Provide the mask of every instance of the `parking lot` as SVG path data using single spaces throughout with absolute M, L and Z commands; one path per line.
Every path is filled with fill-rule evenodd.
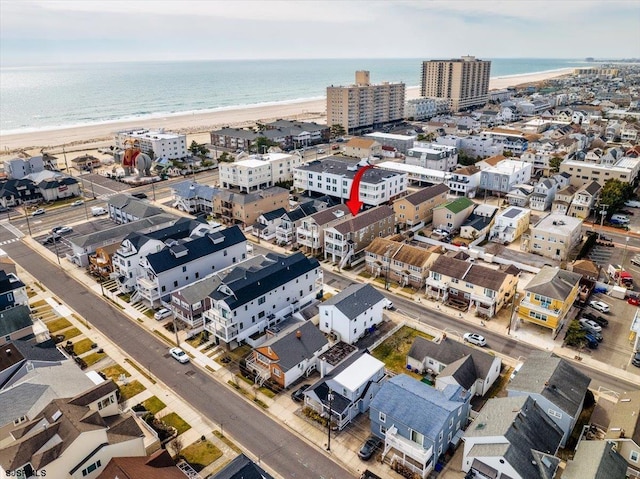
M 72 238 L 88 234 L 110 228 L 114 226 L 114 223 L 107 217 L 100 217 L 85 223 L 77 224 L 73 226 L 73 231 L 69 233 L 60 235 L 60 240 L 55 242 L 55 243 L 51 241 L 45 244 L 45 240 L 52 235 L 50 231 L 34 237 L 34 239 L 55 254 L 57 250 L 58 256 L 63 258 L 72 254 L 72 248 L 70 242 Z

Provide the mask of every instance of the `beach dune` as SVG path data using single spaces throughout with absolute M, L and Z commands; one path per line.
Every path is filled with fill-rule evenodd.
M 326 120 L 326 104 L 324 99 L 250 107 L 242 107 L 217 111 L 184 115 L 178 115 L 146 120 L 118 122 L 25 133 L 0 135 L 0 150 L 3 157 L 12 156 L 20 150 L 24 150 L 31 154 L 44 148 L 49 151 L 59 150 L 63 146 L 71 147 L 83 144 L 112 142 L 115 131 L 132 127 L 164 128 L 168 131 L 174 131 L 189 134 L 189 141 L 208 142 L 208 132 L 225 126 L 240 127 L 247 126 L 258 122 L 266 122 L 281 118 L 297 119 L 303 121 L 315 121 L 323 124 Z M 503 89 L 512 86 L 542 81 L 571 73 L 572 68 L 555 71 L 490 78 L 490 90 Z M 407 99 L 419 97 L 419 87 L 411 87 L 407 89 Z

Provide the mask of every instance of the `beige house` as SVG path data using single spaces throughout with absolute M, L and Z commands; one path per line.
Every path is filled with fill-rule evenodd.
M 555 196 L 552 206 L 551 211 L 552 213 L 561 214 L 565 215 L 568 214 L 569 209 L 574 197 L 579 188 L 573 185 L 568 185 L 568 186 L 558 191 Z
M 516 294 L 517 276 L 508 272 L 489 268 L 472 263 L 463 260 L 445 256 L 439 256 L 432 265 L 430 274 L 426 281 L 428 295 L 459 309 L 469 311 L 474 308 L 477 313 L 491 318 Z
M 555 260 L 563 260 L 567 259 L 569 252 L 582 241 L 582 219 L 558 214 L 550 214 L 532 227 L 528 247 L 529 251 Z
M 280 208 L 288 209 L 289 205 L 289 192 L 287 189 L 278 187 L 271 187 L 251 193 L 243 194 L 226 190 L 219 190 L 212 200 L 213 214 L 220 218 L 226 224 L 239 224 L 245 226 L 253 225 L 262 214 Z
M 433 211 L 433 221 L 432 221 L 434 228 L 438 228 L 443 229 L 449 232 L 460 229 L 465 220 L 469 217 L 476 205 L 473 201 L 465 197 L 460 197 L 435 207 Z
M 396 222 L 401 229 L 410 228 L 420 223 L 428 223 L 432 220 L 434 208 L 446 202 L 449 188 L 443 183 L 424 188 L 416 192 L 395 200 L 393 206 L 395 214 Z
M 434 248 L 428 250 L 424 248 L 418 247 L 395 241 L 389 238 L 375 238 L 366 249 L 366 270 L 376 277 L 384 277 L 389 281 L 393 281 L 403 286 L 410 285 L 416 288 L 420 288 L 425 285 L 425 280 L 428 276 L 430 267 L 439 255 Z
M 320 253 L 324 247 L 324 234 L 325 228 L 332 227 L 347 218 L 351 218 L 352 214 L 346 205 L 342 204 L 318 212 L 303 219 L 301 225 L 296 229 L 297 243 L 305 253 L 314 254 Z
M 382 145 L 375 140 L 368 138 L 354 137 L 345 144 L 343 152 L 345 156 L 360 158 L 366 158 L 381 155 L 382 149 Z
M 364 256 L 364 250 L 375 238 L 392 235 L 395 228 L 395 218 L 393 210 L 390 206 L 385 205 L 360 212 L 357 216 L 344 219 L 332 226 L 324 229 L 324 258 L 329 259 L 334 263 L 339 262 L 340 268 L 358 261 Z
M 584 219 L 588 217 L 598 198 L 601 190 L 602 189 L 600 184 L 594 181 L 592 181 L 579 189 L 576 193 L 567 214 L 569 216 Z

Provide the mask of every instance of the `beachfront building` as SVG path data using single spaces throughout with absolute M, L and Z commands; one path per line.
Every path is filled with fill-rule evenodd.
M 294 187 L 299 190 L 333 197 L 342 200 L 349 200 L 351 193 L 351 188 L 355 175 L 361 167 L 366 166 L 366 163 L 351 161 L 336 157 L 330 157 L 325 159 L 313 161 L 294 169 Z M 361 176 L 359 190 L 359 200 L 368 206 L 377 206 L 388 203 L 406 192 L 407 184 L 406 175 L 384 169 L 379 167 L 369 169 Z
M 131 143 L 138 144 L 141 152 L 148 154 L 153 159 L 157 159 L 164 158 L 172 160 L 185 158 L 189 155 L 186 142 L 186 135 L 168 132 L 161 128 L 156 130 L 138 127 L 117 131 L 115 135 L 115 139 L 116 147 L 120 150 L 124 150 L 128 148 Z
M 500 195 L 505 195 L 511 190 L 514 185 L 522 183 L 527 183 L 531 180 L 532 164 L 516 160 L 506 159 L 500 161 L 494 166 L 488 168 L 481 171 L 480 182 L 479 188 Z
M 449 113 L 451 110 L 451 101 L 447 98 L 416 98 L 414 99 L 410 99 L 405 102 L 405 118 L 417 121 L 428 119 L 441 114 Z
M 292 181 L 294 169 L 303 163 L 302 157 L 297 151 L 292 154 L 280 153 L 271 153 L 259 155 L 252 155 L 248 158 L 230 163 L 221 162 L 219 166 L 219 174 L 220 182 L 223 188 L 238 188 L 242 192 L 252 192 L 273 186 L 279 183 Z
M 409 148 L 413 146 L 418 135 L 405 135 L 386 133 L 378 132 L 374 132 L 364 136 L 377 141 L 380 145 L 393 148 L 398 152 L 406 154 Z
M 488 96 L 491 62 L 477 59 L 473 56 L 464 56 L 460 59 L 442 60 L 432 60 L 423 62 L 422 67 L 421 96 L 426 97 L 445 98 L 451 100 L 451 109 L 456 112 L 476 106 L 482 106 L 487 102 Z
M 582 219 L 564 215 L 554 214 L 550 214 L 531 228 L 529 251 L 555 260 L 566 260 L 570 251 L 582 241 Z
M 327 125 L 340 125 L 349 133 L 359 132 L 371 128 L 377 128 L 384 125 L 396 123 L 402 121 L 404 117 L 405 83 L 393 83 L 385 82 L 381 84 L 371 84 L 369 71 L 357 71 L 355 75 L 355 84 L 344 86 L 331 86 L 327 87 L 326 103 Z
M 377 164 L 376 167 L 386 170 L 395 172 L 406 175 L 408 182 L 422 186 L 441 183 L 445 183 L 451 175 L 450 173 L 439 170 L 430 169 L 393 161 L 385 161 Z
M 440 183 L 433 186 L 426 187 L 408 195 L 397 199 L 393 202 L 393 206 L 396 217 L 396 223 L 402 229 L 411 228 L 417 225 L 429 223 L 433 217 L 433 209 L 446 201 L 449 190 L 445 184 Z
M 409 165 L 415 165 L 420 167 L 442 171 L 452 171 L 458 163 L 458 151 L 456 147 L 434 143 L 415 142 L 413 147 L 408 150 L 406 156 L 405 163 Z

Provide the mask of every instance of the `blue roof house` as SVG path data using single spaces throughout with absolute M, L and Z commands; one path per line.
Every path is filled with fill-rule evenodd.
M 458 385 L 447 385 L 444 389 L 439 390 L 406 375 L 400 374 L 386 381 L 371 403 L 370 409 L 371 433 L 385 440 L 382 460 L 388 460 L 391 464 L 399 463 L 425 478 L 433 468 L 436 461 L 450 446 L 459 442 L 462 435 L 462 429 L 468 421 L 471 394 Z

